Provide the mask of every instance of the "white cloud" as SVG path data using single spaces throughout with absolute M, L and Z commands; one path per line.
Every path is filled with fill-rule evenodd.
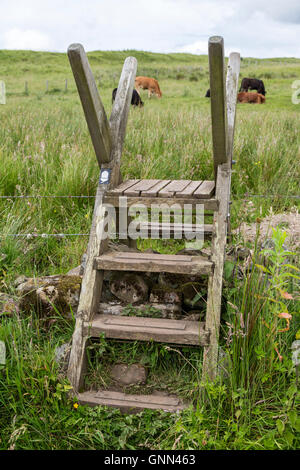
M 14 0 L 10 2 L 0 0 L 1 11 L 0 22 L 0 48 L 23 48 L 45 49 L 66 52 L 68 45 L 74 42 L 81 42 L 87 51 L 96 50 L 113 50 L 134 49 L 161 52 L 183 51 L 206 54 L 208 38 L 213 35 L 220 35 L 224 37 L 225 53 L 234 50 L 239 50 L 243 56 L 266 57 L 275 56 L 300 56 L 299 47 L 296 40 L 300 33 L 300 0 L 272 1 L 272 5 L 260 0 L 252 0 L 249 9 L 249 2 L 242 0 L 139 0 L 87 0 L 83 4 L 82 0 L 25 0 Z
M 22 30 L 18 28 L 14 28 L 4 33 L 4 43 L 3 48 L 8 49 L 20 49 L 43 50 L 48 50 L 51 46 L 51 42 L 48 36 L 44 34 L 39 31 L 29 29 L 27 30 Z

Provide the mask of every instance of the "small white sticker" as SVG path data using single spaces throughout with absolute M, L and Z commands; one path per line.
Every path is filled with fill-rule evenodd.
M 102 169 L 100 175 L 100 184 L 105 184 L 109 183 L 111 170 L 109 169 Z

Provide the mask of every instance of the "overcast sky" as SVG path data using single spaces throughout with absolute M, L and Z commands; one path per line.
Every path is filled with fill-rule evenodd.
M 251 0 L 67 0 L 0 0 L 0 49 L 27 49 L 66 52 L 68 45 L 74 42 L 82 43 L 86 51 L 97 50 L 116 50 L 133 49 L 160 52 L 189 52 L 199 54 L 207 54 L 207 41 L 211 35 L 220 35 L 224 37 L 226 55 L 232 51 L 239 51 L 243 57 L 300 57 L 300 0 L 271 1 Z

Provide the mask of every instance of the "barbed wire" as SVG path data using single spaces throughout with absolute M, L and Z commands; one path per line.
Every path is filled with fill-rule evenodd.
M 21 198 L 19 199 L 26 198 L 96 198 L 96 195 L 91 196 L 89 195 L 20 195 L 14 196 L 16 195 L 12 196 L 0 196 L 0 199 L 12 199 Z
M 46 233 L 39 234 L 35 233 L 18 233 L 14 234 L 0 234 L 0 240 L 1 238 L 10 237 L 24 237 L 28 239 L 31 239 L 39 237 L 44 238 L 54 237 L 59 238 L 64 238 L 70 236 L 88 236 L 91 234 L 87 233 L 58 233 L 60 234 Z
M 53 237 L 56 238 L 61 238 L 79 236 L 89 236 L 89 233 L 43 233 L 39 234 L 35 233 L 17 233 L 13 234 L 0 234 L 0 238 L 11 237 L 16 237 L 25 238 L 29 240 L 40 237 L 45 239 Z M 39 198 L 96 198 L 96 195 L 92 196 L 88 195 L 15 195 L 13 196 L 0 196 L 0 199 L 16 199 Z M 242 201 L 247 201 L 251 198 L 283 198 L 300 199 L 300 195 L 288 195 L 274 194 L 270 195 L 251 194 L 245 193 L 246 198 L 238 199 L 233 199 L 232 203 L 233 202 Z
M 96 199 L 96 195 L 16 195 L 10 195 L 12 196 L 7 195 L 1 196 L 0 194 L 0 199 L 15 199 L 38 198 L 92 198 Z M 245 193 L 245 198 L 239 198 L 235 200 L 239 201 L 242 200 L 246 200 L 250 198 L 293 198 L 300 199 L 300 195 L 293 195 L 271 194 L 251 194 Z

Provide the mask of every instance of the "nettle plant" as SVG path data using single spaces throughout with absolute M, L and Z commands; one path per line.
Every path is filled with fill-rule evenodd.
M 268 323 L 263 319 L 265 326 L 270 330 L 270 336 L 273 340 L 273 346 L 281 362 L 283 358 L 278 348 L 279 344 L 278 338 L 278 334 L 286 332 L 290 330 L 290 323 L 297 312 L 289 311 L 290 307 L 294 307 L 294 300 L 296 300 L 290 291 L 296 283 L 300 280 L 300 276 L 296 274 L 300 271 L 296 266 L 288 262 L 289 258 L 293 257 L 297 254 L 287 250 L 284 244 L 287 236 L 286 232 L 277 227 L 272 229 L 273 233 L 270 242 L 267 247 L 261 250 L 260 255 L 265 260 L 265 264 L 256 264 L 256 266 L 267 278 L 267 285 L 268 295 L 261 296 L 259 297 L 273 306 L 270 309 L 272 316 L 268 318 Z M 298 338 L 299 331 L 296 336 Z

